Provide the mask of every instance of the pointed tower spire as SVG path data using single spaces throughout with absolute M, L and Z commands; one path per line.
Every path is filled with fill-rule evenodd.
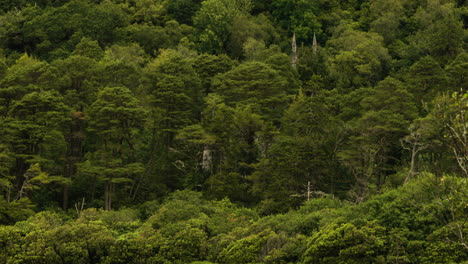
M 316 35 L 314 31 L 312 46 L 314 55 L 315 54 L 317 53 L 317 46 L 318 48 L 316 37 Z
M 293 67 L 296 67 L 297 63 L 297 48 L 295 32 L 293 33 L 292 44 L 292 54 L 291 63 Z

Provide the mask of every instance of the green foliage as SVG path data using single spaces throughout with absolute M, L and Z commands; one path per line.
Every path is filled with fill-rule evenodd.
M 382 254 L 384 250 L 385 238 L 385 229 L 377 224 L 371 222 L 360 228 L 348 223 L 341 225 L 331 225 L 326 229 L 317 233 L 311 237 L 307 251 L 305 253 L 304 263 L 359 263 L 366 262 L 383 263 L 384 261 Z
M 120 7 L 109 1 L 104 1 L 99 4 L 93 4 L 89 2 L 76 0 L 56 8 L 50 7 L 45 9 L 39 14 L 30 20 L 25 22 L 22 31 L 24 42 L 39 55 L 44 58 L 48 58 L 51 52 L 61 48 L 69 51 L 80 41 L 82 37 L 87 37 L 98 41 L 102 46 L 115 40 L 115 29 L 127 25 L 127 16 Z
M 0 263 L 192 263 L 386 263 L 463 263 L 467 258 L 466 194 L 467 160 L 467 63 L 466 4 L 460 0 L 345 0 L 30 0 L 0 1 L 0 225 Z
M 108 48 L 103 54 L 103 58 L 100 62 L 100 66 L 98 69 L 100 77 L 101 75 L 100 81 L 104 86 L 113 87 L 123 86 L 128 88 L 134 92 L 136 92 L 140 84 L 140 80 L 142 75 L 141 68 L 147 60 L 148 56 L 138 44 L 132 44 L 127 46 L 115 45 Z
M 192 18 L 196 12 L 200 7 L 200 2 L 202 1 L 196 0 L 173 0 L 175 1 L 170 1 L 170 2 L 167 8 L 168 8 L 168 14 L 170 15 L 180 23 L 191 25 L 192 23 Z
M 199 92 L 200 81 L 190 63 L 181 56 L 181 54 L 174 50 L 165 50 L 155 59 L 149 63 L 144 70 L 146 76 L 148 80 L 148 89 L 151 96 L 151 103 L 155 109 L 155 115 L 162 117 L 157 120 L 162 131 L 169 133 L 187 124 L 191 123 L 195 116 L 195 105 L 200 102 L 200 90 Z
M 466 89 L 467 89 L 468 85 L 468 83 L 466 77 L 468 73 L 468 54 L 466 53 L 460 53 L 448 66 L 447 64 L 446 70 L 449 77 L 449 82 L 453 88 L 458 90 L 459 88 Z
M 106 87 L 98 92 L 96 101 L 91 105 L 89 110 L 90 114 L 90 125 L 92 129 L 91 131 L 103 136 L 107 140 L 117 139 L 125 137 L 125 140 L 130 141 L 132 136 L 132 130 L 140 125 L 143 119 L 144 112 L 138 104 L 138 100 L 134 97 L 129 89 L 122 87 Z
M 341 33 L 339 37 L 330 41 L 331 51 L 332 56 L 328 59 L 330 74 L 336 81 L 337 87 L 346 90 L 358 88 L 364 86 L 374 85 L 385 77 L 390 58 L 388 51 L 383 45 L 383 40 L 381 36 L 375 33 L 371 33 L 352 30 L 348 30 Z
M 20 200 L 10 202 L 5 200 L 3 197 L 0 197 L 0 223 L 3 225 L 12 224 L 18 221 L 24 220 L 35 213 L 33 210 L 34 206 L 28 198 L 18 199 Z
M 432 101 L 436 94 L 447 92 L 447 82 L 446 74 L 437 62 L 433 58 L 429 57 L 424 57 L 410 67 L 408 74 L 408 81 L 407 81 L 410 86 L 410 90 L 413 95 L 421 100 L 423 104 Z
M 94 41 L 85 37 L 81 39 L 81 40 L 76 46 L 72 54 L 74 55 L 78 55 L 91 58 L 94 59 L 101 59 L 103 56 L 103 52 L 99 45 L 97 41 Z
M 468 171 L 467 148 L 466 149 L 467 144 L 466 131 L 468 123 L 466 121 L 466 110 L 468 107 L 468 94 L 455 92 L 451 95 L 443 94 L 438 97 L 434 100 L 434 105 L 429 114 L 425 117 L 424 121 L 439 129 L 430 131 L 433 133 L 439 133 L 438 135 L 434 134 L 429 134 L 428 137 L 436 137 L 434 139 L 441 143 L 452 152 L 453 156 L 452 160 L 456 161 L 458 167 L 462 175 L 468 175 Z
M 147 54 L 156 55 L 159 49 L 175 48 L 180 41 L 187 35 L 192 33 L 192 28 L 184 24 L 180 24 L 174 20 L 167 21 L 165 27 L 157 26 L 150 24 L 132 24 L 118 30 L 118 32 L 128 41 L 137 43 L 144 49 Z
M 397 0 L 395 1 L 369 1 L 370 30 L 378 33 L 383 36 L 386 43 L 390 43 L 401 37 L 401 33 L 399 31 L 402 23 L 405 23 L 408 19 L 404 11 L 406 2 Z
M 219 263 L 255 263 L 257 259 L 262 246 L 268 238 L 270 234 L 269 232 L 264 232 L 266 233 L 262 233 L 246 237 L 231 243 L 219 253 L 218 258 Z
M 0 228 L 1 259 L 5 261 L 20 260 L 44 263 L 52 261 L 64 261 L 68 263 L 189 263 L 193 261 L 209 260 L 218 263 L 276 263 L 291 262 L 318 263 L 360 263 L 364 262 L 383 263 L 389 262 L 410 263 L 459 262 L 467 257 L 463 248 L 464 238 L 468 230 L 464 221 L 466 214 L 467 180 L 449 176 L 437 180 L 433 175 L 425 174 L 402 187 L 374 197 L 362 204 L 355 205 L 328 198 L 313 199 L 305 203 L 299 210 L 280 215 L 273 215 L 259 218 L 250 210 L 238 207 L 226 200 L 218 201 L 209 201 L 202 198 L 200 193 L 186 190 L 175 192 L 163 203 L 151 218 L 144 222 L 139 221 L 135 210 L 129 209 L 108 212 L 92 209 L 81 211 L 78 218 L 64 221 L 64 216 L 49 212 L 38 213 L 26 221 Z
M 224 73 L 230 70 L 235 66 L 235 62 L 226 55 L 221 55 L 217 56 L 204 53 L 194 58 L 193 66 L 198 75 L 202 81 L 202 85 L 204 89 L 204 93 L 207 94 L 211 92 L 211 84 L 213 79 L 217 74 Z
M 428 1 L 424 7 L 417 10 L 414 17 L 419 28 L 415 35 L 408 37 L 412 46 L 418 50 L 420 54 L 428 54 L 438 59 L 439 62 L 445 63 L 459 54 L 462 49 L 464 32 L 462 21 L 457 17 L 460 15 L 453 2 L 432 1 Z M 438 21 L 435 23 L 432 21 Z
M 97 89 L 96 78 L 98 73 L 97 62 L 93 59 L 88 57 L 77 55 L 73 55 L 63 59 L 56 60 L 52 63 L 58 70 L 59 79 L 55 82 L 59 85 L 58 91 L 60 91 L 66 100 L 68 105 L 76 111 L 84 112 L 83 110 L 91 105 L 97 93 Z
M 364 111 L 360 118 L 350 123 L 354 126 L 354 133 L 350 138 L 348 142 L 349 146 L 345 148 L 339 153 L 339 157 L 347 167 L 351 169 L 356 181 L 354 189 L 350 191 L 350 196 L 357 201 L 361 201 L 368 195 L 369 189 L 369 183 L 374 177 L 376 187 L 379 188 L 382 184 L 382 178 L 389 174 L 393 169 L 388 161 L 393 153 L 396 153 L 400 147 L 399 139 L 405 135 L 406 129 L 410 123 L 417 115 L 417 109 L 414 103 L 412 95 L 405 88 L 402 83 L 392 77 L 388 77 L 379 83 L 360 103 Z
M 268 65 L 260 62 L 246 62 L 231 70 L 219 76 L 213 80 L 213 90 L 224 97 L 226 102 L 230 105 L 251 105 L 254 111 L 265 116 L 267 120 L 274 121 L 280 119 L 280 114 L 284 109 L 287 103 L 287 82 L 285 78 L 281 76 L 278 72 Z
M 218 54 L 226 51 L 226 45 L 227 45 L 235 18 L 247 15 L 251 8 L 251 0 L 237 0 L 233 1 L 221 0 L 208 0 L 202 2 L 202 6 L 198 11 L 193 18 L 195 28 L 197 29 L 195 37 L 195 40 L 198 44 L 199 50 L 203 52 L 214 53 Z

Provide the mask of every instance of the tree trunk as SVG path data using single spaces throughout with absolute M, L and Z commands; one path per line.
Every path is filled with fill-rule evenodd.
M 96 177 L 93 177 L 92 181 L 91 192 L 91 198 L 90 200 L 91 202 L 94 201 L 96 190 Z
M 204 147 L 202 159 L 202 167 L 204 171 L 212 172 L 212 151 L 208 145 L 205 145 Z
M 7 190 L 6 194 L 7 202 L 10 203 L 11 201 L 11 187 L 8 187 Z
M 106 182 L 105 186 L 104 195 L 104 208 L 106 211 L 110 210 L 110 182 Z
M 297 57 L 297 49 L 296 38 L 295 33 L 293 33 L 292 44 L 291 44 L 292 46 L 291 63 L 293 67 L 296 67 L 298 58 Z
M 63 202 L 62 206 L 64 211 L 66 211 L 68 208 L 68 199 L 69 191 L 69 187 L 68 185 L 64 185 L 63 190 Z
M 81 161 L 83 155 L 82 150 L 82 145 L 84 138 L 84 125 L 83 121 L 85 117 L 84 113 L 80 111 L 76 111 L 72 113 L 72 121 L 69 127 L 69 133 L 67 137 L 68 148 L 66 156 L 66 161 L 64 169 L 64 177 L 71 179 L 76 175 L 77 169 L 76 164 Z M 62 201 L 63 210 L 67 210 L 69 202 L 69 186 L 65 185 L 63 189 L 63 203 Z
M 405 179 L 404 183 L 406 183 L 414 176 L 415 172 L 415 164 L 416 156 L 418 152 L 416 149 L 416 145 L 413 145 L 413 147 L 411 153 L 411 157 L 410 166 L 409 170 L 408 175 Z

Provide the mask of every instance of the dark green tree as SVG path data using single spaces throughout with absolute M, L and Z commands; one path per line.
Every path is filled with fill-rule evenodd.
M 172 187 L 178 186 L 181 177 L 180 172 L 174 164 L 177 159 L 177 154 L 169 150 L 174 147 L 174 138 L 178 130 L 199 120 L 202 107 L 201 88 L 201 82 L 192 66 L 191 61 L 183 57 L 178 51 L 172 50 L 164 50 L 157 58 L 150 62 L 144 69 L 144 73 L 145 79 L 143 85 L 150 96 L 148 101 L 151 113 L 151 117 L 149 151 L 150 151 L 149 170 L 160 177 L 160 181 Z
M 56 91 L 36 91 L 24 95 L 21 99 L 14 102 L 11 107 L 8 116 L 2 120 L 0 129 L 5 136 L 1 140 L 4 145 L 9 146 L 11 153 L 10 157 L 14 159 L 14 166 L 13 170 L 15 178 L 14 184 L 16 195 L 19 191 L 25 180 L 25 174 L 31 165 L 38 163 L 48 172 L 62 174 L 60 159 L 64 154 L 66 148 L 64 134 L 64 129 L 65 125 L 70 119 L 70 110 L 63 102 L 63 97 L 59 95 Z
M 354 121 L 350 122 L 353 130 L 346 147 L 340 154 L 343 164 L 348 167 L 355 178 L 356 187 L 351 193 L 356 202 L 361 202 L 368 194 L 370 181 L 374 178 L 376 188 L 379 189 L 385 182 L 386 176 L 392 173 L 396 162 L 400 159 L 401 152 L 399 139 L 404 136 L 411 121 L 417 117 L 417 109 L 412 95 L 401 82 L 388 76 L 386 79 L 380 82 L 370 94 L 361 101 L 363 111 L 360 117 Z
M 371 86 L 383 79 L 387 72 L 390 59 L 388 51 L 383 44 L 383 39 L 379 34 L 358 31 L 354 30 L 347 30 L 340 34 L 339 37 L 329 41 L 330 51 L 331 55 L 328 59 L 328 65 L 330 76 L 336 80 L 336 84 L 338 88 L 346 90 L 355 89 L 364 86 Z
M 448 87 L 447 78 L 445 71 L 440 67 L 439 63 L 429 56 L 427 56 L 422 58 L 417 62 L 411 66 L 408 72 L 406 79 L 409 86 L 409 91 L 413 94 L 414 98 L 421 100 L 420 105 L 421 106 L 425 103 L 429 103 L 434 99 L 436 95 L 442 93 L 447 92 Z
M 330 115 L 330 109 L 324 99 L 324 95 L 320 94 L 310 97 L 300 94 L 285 113 L 282 120 L 282 134 L 273 139 L 268 152 L 255 166 L 256 170 L 251 176 L 253 183 L 253 192 L 263 199 L 264 213 L 283 211 L 298 205 L 308 198 L 305 194 L 310 190 L 309 198 L 319 194 L 325 195 L 329 193 L 334 194 L 336 190 L 346 188 L 346 179 L 339 170 L 340 168 L 337 157 L 338 152 L 336 150 L 342 142 L 340 137 L 341 129 L 338 122 Z
M 224 73 L 232 69 L 236 64 L 236 62 L 232 60 L 226 55 L 220 54 L 222 55 L 212 55 L 204 53 L 194 58 L 193 66 L 195 70 L 200 78 L 204 89 L 204 96 L 212 92 L 211 86 L 213 78 L 218 74 Z
M 93 181 L 102 181 L 104 184 L 104 209 L 109 211 L 112 207 L 112 200 L 115 190 L 115 184 L 125 182 L 133 182 L 132 176 L 143 173 L 143 165 L 136 160 L 135 151 L 135 139 L 138 134 L 138 130 L 142 127 L 144 119 L 144 112 L 137 100 L 128 88 L 120 87 L 107 87 L 99 90 L 96 101 L 89 107 L 89 132 L 96 136 L 90 137 L 90 141 L 95 140 L 92 152 L 87 153 L 86 157 L 87 161 L 80 165 L 80 172 L 84 177 L 88 176 L 95 177 Z M 129 190 L 127 195 L 132 194 L 133 190 Z
M 30 52 L 36 54 L 42 58 L 50 58 L 56 52 L 70 52 L 81 40 L 83 36 L 97 41 L 103 46 L 116 40 L 116 28 L 122 27 L 128 25 L 127 16 L 119 6 L 109 1 L 103 1 L 97 5 L 87 1 L 74 0 L 69 2 L 62 6 L 56 8 L 52 7 L 47 8 L 40 14 L 25 22 L 22 31 L 26 45 L 31 48 Z
M 236 0 L 232 1 L 222 0 L 208 0 L 202 2 L 202 5 L 193 18 L 194 26 L 196 28 L 195 41 L 200 51 L 213 54 L 226 53 L 228 41 L 231 34 L 234 19 L 239 16 L 245 16 L 250 12 L 251 6 L 250 0 Z
M 223 74 L 217 76 L 213 81 L 213 91 L 224 97 L 227 104 L 232 106 L 241 105 L 251 105 L 253 111 L 260 114 L 268 121 L 278 122 L 287 105 L 288 101 L 287 93 L 289 88 L 286 78 L 282 77 L 280 73 L 265 63 L 253 61 L 244 63 L 233 69 Z
M 463 89 L 463 91 L 468 91 L 468 53 L 464 52 L 459 54 L 451 63 L 446 66 L 446 71 L 449 79 L 449 83 L 451 87 L 451 90 L 459 92 L 459 89 Z

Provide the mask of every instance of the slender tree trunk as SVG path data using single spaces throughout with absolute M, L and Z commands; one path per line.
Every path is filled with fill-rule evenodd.
M 109 210 L 112 210 L 112 201 L 113 193 L 115 193 L 115 183 L 111 183 L 109 197 Z
M 109 204 L 110 204 L 109 200 L 110 194 L 109 196 L 110 188 L 110 183 L 108 182 L 107 181 L 105 185 L 104 196 L 104 208 L 106 211 L 110 210 Z
M 25 179 L 24 175 L 27 169 L 26 168 L 26 164 L 23 158 L 16 158 L 16 165 L 15 170 L 16 174 L 15 181 L 15 191 L 21 192 L 22 188 L 24 184 Z M 16 195 L 19 197 L 22 195 Z
M 7 202 L 10 203 L 11 199 L 11 187 L 8 187 L 7 190 L 6 194 Z
M 292 67 L 296 67 L 298 58 L 297 55 L 297 50 L 296 37 L 294 32 L 293 35 L 292 42 L 291 46 L 292 45 L 291 49 L 292 49 L 291 59 L 291 63 Z
M 69 187 L 68 185 L 64 185 L 63 190 L 63 202 L 62 207 L 63 205 L 63 209 L 65 212 L 68 208 L 68 201 L 69 191 Z
M 212 152 L 211 148 L 207 145 L 205 145 L 204 148 L 202 158 L 202 166 L 203 170 L 207 171 L 211 173 L 212 171 Z
M 75 176 L 77 172 L 77 168 L 76 164 L 81 161 L 83 156 L 82 149 L 82 143 L 84 139 L 84 124 L 83 124 L 85 116 L 81 111 L 76 111 L 72 113 L 72 120 L 69 127 L 69 133 L 67 136 L 68 150 L 65 158 L 66 162 L 64 169 L 64 176 L 69 179 L 71 179 Z M 64 184 L 63 193 L 63 200 L 62 204 L 63 210 L 67 210 L 69 205 L 69 186 Z
M 377 173 L 376 185 L 377 191 L 379 191 L 382 184 L 382 176 L 380 172 Z
M 411 158 L 409 171 L 407 177 L 405 179 L 404 183 L 407 183 L 415 174 L 415 170 L 416 156 L 418 151 L 416 149 L 416 145 L 413 145 L 413 147 L 411 153 Z
M 133 201 L 134 200 L 135 200 L 137 195 L 139 191 L 140 186 L 144 179 L 145 179 L 144 175 L 148 172 L 144 172 L 138 181 L 134 190 L 133 189 L 133 194 L 131 196 Z
M 406 183 L 413 177 L 417 174 L 416 169 L 417 171 L 417 159 L 419 152 L 420 152 L 428 148 L 429 146 L 428 144 L 420 142 L 420 135 L 411 130 L 411 131 L 410 135 L 400 140 L 401 144 L 401 145 L 404 149 L 409 151 L 411 156 L 410 161 L 410 166 L 407 177 L 405 178 L 404 183 Z M 436 160 L 431 154 L 430 159 L 431 160 Z

